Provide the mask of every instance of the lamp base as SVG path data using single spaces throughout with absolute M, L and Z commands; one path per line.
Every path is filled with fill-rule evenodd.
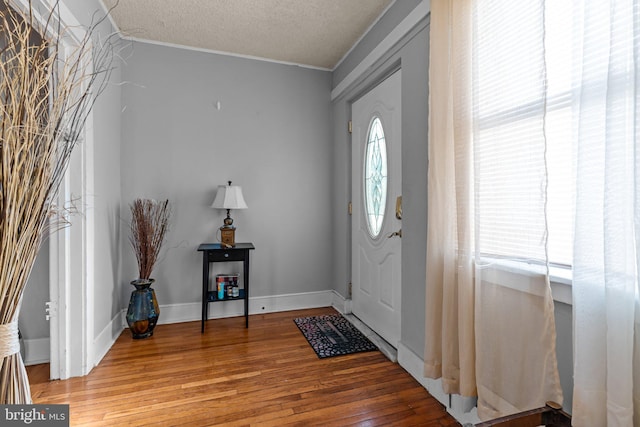
M 220 227 L 221 237 L 221 243 L 223 246 L 230 247 L 234 247 L 235 245 L 235 227 L 223 226 L 224 227 Z

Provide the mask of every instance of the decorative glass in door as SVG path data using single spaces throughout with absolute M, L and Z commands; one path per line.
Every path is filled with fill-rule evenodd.
M 364 186 L 365 214 L 367 222 L 369 234 L 374 238 L 378 237 L 380 233 L 384 219 L 387 195 L 387 151 L 384 132 L 381 120 L 375 116 L 369 127 L 365 152 L 364 169 Z

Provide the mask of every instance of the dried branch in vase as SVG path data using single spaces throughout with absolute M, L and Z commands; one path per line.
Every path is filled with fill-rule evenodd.
M 136 199 L 130 206 L 132 215 L 130 241 L 137 259 L 139 275 L 139 279 L 149 280 L 161 249 L 168 228 L 170 216 L 170 206 L 168 200 L 160 201 L 156 201 L 148 199 Z
M 49 10 L 34 10 L 30 0 L 25 11 L 20 8 L 22 3 L 14 0 L 3 0 L 0 4 L 0 358 L 0 404 L 32 403 L 29 384 L 21 357 L 17 326 L 20 300 L 45 234 L 61 225 L 51 223 L 51 219 L 56 210 L 55 201 L 73 149 L 81 138 L 84 126 L 97 97 L 103 92 L 109 79 L 114 55 L 113 42 L 118 39 L 94 40 L 96 29 L 106 17 L 81 30 L 68 28 L 59 19 L 60 13 L 58 1 L 49 2 Z M 39 21 L 35 16 L 43 16 L 44 22 Z

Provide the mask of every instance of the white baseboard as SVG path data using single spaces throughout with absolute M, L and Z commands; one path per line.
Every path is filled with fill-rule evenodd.
M 250 297 L 249 304 L 249 314 L 255 314 L 276 312 L 333 306 L 340 311 L 336 306 L 345 307 L 345 300 L 339 294 L 332 290 L 323 291 L 259 297 Z M 104 328 L 94 341 L 94 367 L 101 361 L 126 327 L 126 310 L 121 310 Z M 168 324 L 201 320 L 201 312 L 202 306 L 200 302 L 194 303 L 160 305 L 158 324 Z M 49 338 L 25 340 L 25 365 L 30 365 L 49 362 L 50 356 Z M 244 316 L 244 300 L 210 303 L 208 319 Z
M 303 293 L 256 297 L 249 297 L 249 315 L 257 314 L 332 306 L 337 294 L 331 290 Z M 201 320 L 201 302 L 180 304 L 161 305 L 158 324 L 169 324 Z M 244 300 L 222 302 L 210 303 L 208 315 L 208 319 L 244 316 Z
M 480 419 L 477 416 L 476 403 L 476 399 L 455 395 L 451 395 L 444 393 L 440 380 L 436 380 L 424 377 L 423 373 L 424 361 L 409 348 L 400 343 L 398 347 L 398 363 L 422 385 L 425 387 L 430 394 L 446 407 L 448 412 L 459 422 L 464 425 L 480 423 Z
M 351 299 L 346 299 L 336 291 L 332 291 L 333 295 L 332 305 L 339 313 L 343 314 L 352 314 L 351 303 Z
M 321 291 L 304 293 L 277 295 L 273 296 L 257 297 L 250 298 L 249 307 L 249 313 L 254 314 L 286 311 L 313 308 L 333 306 L 334 293 L 331 289 L 326 291 Z
M 124 312 L 119 312 L 103 330 L 94 341 L 94 353 L 95 357 L 92 367 L 97 365 L 106 354 L 121 333 L 124 327 L 123 318 L 124 320 Z M 37 364 L 50 362 L 50 338 L 42 338 L 40 339 L 30 339 L 24 340 L 25 356 L 24 365 L 28 366 Z
M 120 311 L 111 320 L 95 339 L 93 344 L 94 348 L 94 359 L 92 367 L 97 366 L 104 357 L 120 335 L 125 325 L 125 311 Z
M 24 347 L 24 364 L 26 366 L 44 363 L 48 363 L 50 359 L 50 338 L 42 338 L 40 339 L 31 339 L 23 341 Z

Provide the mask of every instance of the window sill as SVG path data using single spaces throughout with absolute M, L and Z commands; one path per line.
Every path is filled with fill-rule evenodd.
M 565 304 L 572 305 L 572 269 L 567 267 L 549 266 L 549 277 L 552 295 L 554 300 Z M 521 274 L 525 276 L 543 274 L 543 267 L 539 265 L 530 264 L 523 262 L 513 261 L 502 259 L 492 259 L 493 263 L 499 265 L 501 270 L 517 274 Z
M 572 269 L 560 267 L 550 267 L 549 279 L 550 277 L 552 295 L 555 301 L 567 304 L 572 306 Z

